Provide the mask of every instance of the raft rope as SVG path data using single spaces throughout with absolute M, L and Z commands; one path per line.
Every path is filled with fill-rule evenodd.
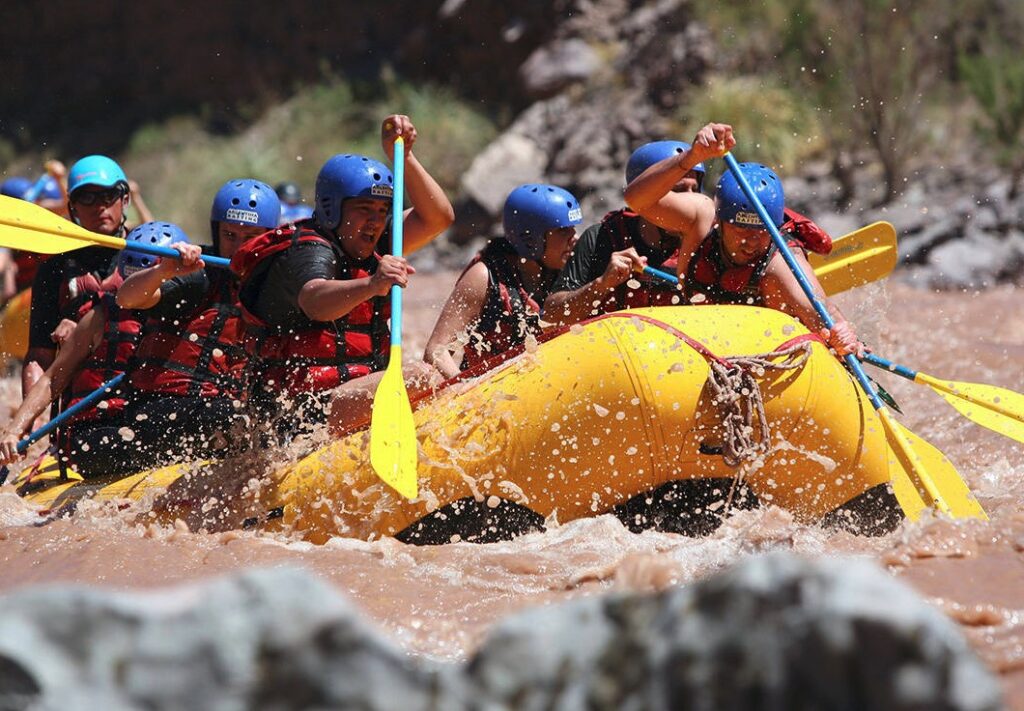
M 709 361 L 711 373 L 708 382 L 714 404 L 718 407 L 724 428 L 723 447 L 723 460 L 731 467 L 737 467 L 746 462 L 752 461 L 768 451 L 770 440 L 770 432 L 764 407 L 764 400 L 757 379 L 763 377 L 768 370 L 786 371 L 802 368 L 811 354 L 811 342 L 803 342 L 780 348 L 768 353 L 753 355 L 732 356 Z
M 811 340 L 785 345 L 769 353 L 746 356 L 735 356 L 709 360 L 710 374 L 708 385 L 712 398 L 720 413 L 725 432 L 722 445 L 723 459 L 727 465 L 738 469 L 725 500 L 723 515 L 728 515 L 753 463 L 769 451 L 771 436 L 765 411 L 763 395 L 757 380 L 769 370 L 785 371 L 802 368 L 811 354 Z

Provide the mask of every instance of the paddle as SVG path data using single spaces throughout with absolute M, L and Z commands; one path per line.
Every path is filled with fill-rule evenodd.
M 877 367 L 885 369 L 907 379 L 930 387 L 940 395 L 963 415 L 978 424 L 1024 444 L 1024 395 L 991 385 L 942 380 L 898 364 L 868 352 L 862 360 Z
M 111 390 L 119 385 L 125 378 L 126 374 L 122 373 L 105 382 L 98 388 L 78 402 L 64 411 L 44 425 L 20 440 L 17 446 L 17 451 L 22 454 L 32 444 L 43 437 L 46 436 L 79 413 L 93 406 Z M 9 473 L 6 465 L 0 468 L 0 485 L 5 482 Z
M 0 247 L 4 247 L 44 254 L 55 254 L 83 248 L 90 243 L 119 250 L 129 247 L 134 251 L 161 257 L 180 258 L 180 254 L 172 248 L 133 242 L 129 246 L 125 239 L 94 233 L 38 205 L 5 196 L 0 196 Z M 230 259 L 204 254 L 202 260 L 209 265 L 229 269 Z
M 401 337 L 402 333 L 402 288 L 394 284 L 391 289 L 391 345 L 388 365 L 374 395 L 370 431 L 370 459 L 373 469 L 382 480 L 408 500 L 416 499 L 418 493 L 417 468 L 417 442 L 412 410 L 402 371 Z M 392 254 L 401 258 L 403 250 L 404 168 L 404 141 L 399 135 L 394 144 L 394 183 L 392 217 Z
M 873 282 L 888 276 L 896 265 L 898 256 L 896 234 L 892 224 L 885 222 L 876 222 L 833 240 L 833 250 L 827 255 L 810 254 L 809 259 L 826 294 L 830 296 L 867 283 Z M 679 283 L 676 275 L 649 267 L 643 271 L 651 276 L 673 283 Z
M 878 414 L 890 446 L 902 466 L 903 471 L 915 481 L 917 491 L 942 512 L 954 518 L 987 518 L 986 514 L 951 464 L 935 449 L 923 446 L 924 441 L 898 424 L 879 397 L 855 355 L 847 354 L 843 358 Z M 735 158 L 729 153 L 725 153 L 724 160 L 744 193 L 754 206 L 762 222 L 767 228 L 775 245 L 826 328 L 832 329 L 836 323 L 815 293 L 788 246 L 756 194 L 747 181 Z M 894 484 L 894 490 L 905 514 L 910 518 L 917 518 L 919 510 L 905 483 Z

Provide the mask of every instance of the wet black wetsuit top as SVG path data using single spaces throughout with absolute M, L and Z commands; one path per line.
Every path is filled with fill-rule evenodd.
M 603 222 L 588 227 L 578 241 L 568 262 L 559 275 L 549 293 L 577 290 L 601 276 L 609 264 L 613 251 L 613 235 Z M 637 253 L 646 257 L 650 266 L 658 268 L 678 250 L 678 243 L 674 242 L 669 247 L 649 246 L 639 234 L 639 218 L 626 218 L 629 231 Z
M 55 255 L 40 266 L 33 282 L 30 323 L 29 347 L 53 349 L 57 347 L 50 336 L 61 320 L 72 315 L 60 312 L 60 291 L 70 280 L 92 272 L 100 281 L 110 275 L 116 266 L 117 252 L 105 247 L 94 246 Z

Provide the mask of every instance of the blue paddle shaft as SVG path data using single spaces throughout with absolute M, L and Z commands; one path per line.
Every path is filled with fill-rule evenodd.
M 733 174 L 744 193 L 754 206 L 762 222 L 767 228 L 775 245 L 779 251 L 821 320 L 830 331 L 836 323 L 828 312 L 823 302 L 818 298 L 785 240 L 783 238 L 758 197 L 744 176 L 737 161 L 730 153 L 725 153 L 724 158 L 729 169 Z M 855 355 L 847 354 L 842 358 L 850 368 L 876 410 L 884 408 L 884 404 L 879 398 L 875 389 L 867 377 Z
M 125 374 L 123 373 L 106 382 L 80 401 L 66 410 L 43 426 L 31 433 L 17 444 L 18 453 L 23 453 L 32 443 L 45 436 L 84 410 L 90 408 L 100 400 L 112 389 L 118 386 L 125 379 Z
M 646 265 L 643 270 L 644 273 L 654 277 L 665 281 L 669 283 L 678 284 L 680 279 L 675 275 Z
M 403 253 L 404 201 L 404 141 L 399 137 L 395 142 L 393 164 L 394 181 L 392 213 L 392 255 L 401 258 Z M 390 342 L 393 347 L 401 347 L 402 319 L 402 288 L 395 284 L 391 289 L 391 333 Z
M 917 372 L 905 366 L 900 365 L 881 357 L 871 353 L 866 353 L 861 360 L 877 367 L 885 369 L 909 380 L 915 380 L 917 376 Z
M 125 248 L 134 251 L 161 257 L 168 257 L 177 259 L 181 259 L 181 254 L 176 250 L 172 248 L 140 243 L 132 241 L 126 243 Z M 230 268 L 230 260 L 226 258 L 203 254 L 202 259 L 207 265 L 225 268 Z

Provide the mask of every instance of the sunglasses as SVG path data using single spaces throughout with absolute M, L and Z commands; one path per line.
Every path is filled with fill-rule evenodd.
M 70 196 L 72 201 L 83 206 L 92 206 L 98 203 L 104 206 L 109 206 L 124 196 L 124 190 L 120 187 L 115 187 L 107 189 L 95 191 L 77 191 Z

